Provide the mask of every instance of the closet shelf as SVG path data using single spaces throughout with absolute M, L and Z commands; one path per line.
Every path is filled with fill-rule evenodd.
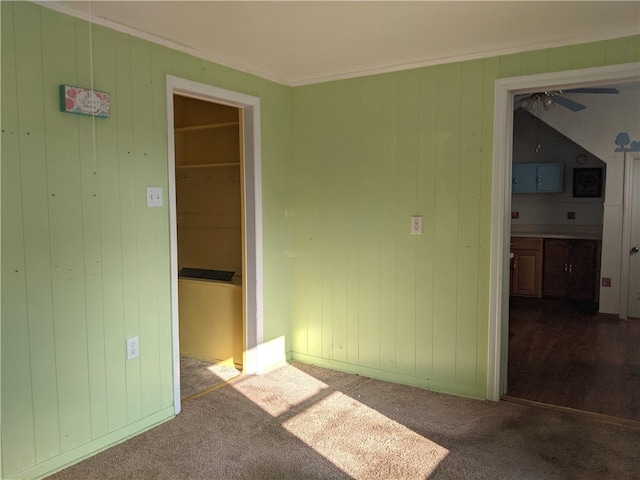
M 238 161 L 233 163 L 225 163 L 207 164 L 203 164 L 181 165 L 176 165 L 176 169 L 186 169 L 205 168 L 228 167 L 237 167 L 241 165 Z
M 236 126 L 240 125 L 238 121 L 233 121 L 235 122 L 231 122 L 212 124 L 207 124 L 191 126 L 181 127 L 177 127 L 173 130 L 177 133 L 184 133 L 200 131 L 225 128 Z

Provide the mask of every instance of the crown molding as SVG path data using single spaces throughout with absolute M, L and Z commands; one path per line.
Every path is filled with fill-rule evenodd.
M 455 55 L 422 61 L 340 73 L 330 75 L 316 76 L 300 79 L 286 79 L 260 70 L 254 69 L 245 64 L 219 57 L 151 33 L 145 32 L 117 22 L 79 12 L 54 0 L 32 0 L 35 4 L 88 22 L 92 24 L 103 26 L 165 47 L 191 55 L 200 59 L 208 61 L 285 86 L 296 87 L 395 72 L 452 63 L 461 62 L 544 49 L 563 47 L 638 35 L 638 29 L 630 28 L 601 34 L 562 39 L 557 41 L 543 42 L 510 48 L 487 50 L 471 54 Z
M 457 55 L 419 62 L 410 63 L 365 70 L 355 71 L 332 75 L 311 78 L 301 80 L 291 81 L 287 85 L 294 87 L 347 79 L 376 75 L 433 66 L 481 59 L 527 52 L 531 51 L 585 44 L 593 42 L 611 40 L 637 35 L 640 31 L 634 27 L 600 35 L 594 35 L 577 38 L 571 38 L 548 42 L 543 42 L 516 47 L 488 50 L 471 54 Z
M 109 28 L 125 34 L 163 46 L 208 61 L 248 74 L 253 75 L 272 82 L 287 86 L 292 86 L 289 81 L 259 70 L 253 69 L 244 64 L 235 62 L 203 52 L 199 50 L 154 34 L 148 33 L 120 23 L 99 17 L 94 17 L 83 12 L 79 12 L 54 0 L 32 0 L 32 3 L 88 22 L 92 24 Z

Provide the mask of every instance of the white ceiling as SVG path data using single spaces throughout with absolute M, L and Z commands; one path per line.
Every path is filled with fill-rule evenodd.
M 297 85 L 506 53 L 613 38 L 640 33 L 640 1 L 440 1 L 294 1 L 282 2 L 260 1 L 42 1 L 37 3 L 188 52 L 209 60 L 288 85 Z

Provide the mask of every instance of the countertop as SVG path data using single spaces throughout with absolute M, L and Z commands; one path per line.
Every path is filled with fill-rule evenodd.
M 518 224 L 512 223 L 511 228 L 511 237 L 528 237 L 539 238 L 562 239 L 602 240 L 602 226 L 596 225 L 567 225 L 535 224 Z
M 527 233 L 517 232 L 519 233 L 512 232 L 510 237 L 519 237 L 540 238 L 563 239 L 574 239 L 597 240 L 601 240 L 601 236 L 595 234 L 585 233 L 569 233 L 565 234 L 553 233 Z

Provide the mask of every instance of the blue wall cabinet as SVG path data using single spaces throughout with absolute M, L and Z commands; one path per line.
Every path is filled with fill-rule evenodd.
M 512 167 L 512 192 L 515 193 L 557 193 L 563 191 L 563 164 L 555 163 L 546 163 L 544 164 L 514 164 Z

